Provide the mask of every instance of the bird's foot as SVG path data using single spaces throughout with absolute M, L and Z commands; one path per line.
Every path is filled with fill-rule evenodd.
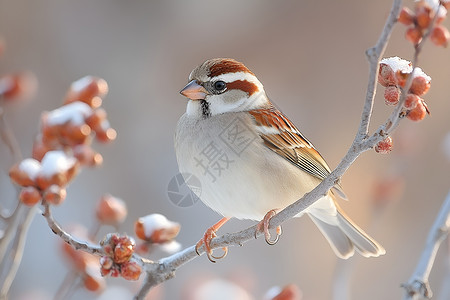
M 282 229 L 280 224 L 276 228 L 276 235 L 275 239 L 271 240 L 271 235 L 269 231 L 269 223 L 271 218 L 276 215 L 276 210 L 270 210 L 264 217 L 262 221 L 258 223 L 257 228 L 255 232 L 255 237 L 256 239 L 258 232 L 263 232 L 265 237 L 266 242 L 270 245 L 273 245 L 277 243 L 282 233 Z
M 213 255 L 213 250 L 210 245 L 212 239 L 216 237 L 216 232 L 221 226 L 227 222 L 230 218 L 223 218 L 217 223 L 212 226 L 206 230 L 202 239 L 196 244 L 195 248 L 196 254 L 200 255 L 199 249 L 200 249 L 202 245 L 204 245 L 205 251 L 209 260 L 214 263 L 218 260 L 223 258 L 227 255 L 228 251 L 228 250 L 227 246 L 222 248 L 224 252 L 222 255 L 218 256 Z

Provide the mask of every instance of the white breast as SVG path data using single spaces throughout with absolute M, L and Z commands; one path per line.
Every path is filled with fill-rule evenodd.
M 181 173 L 191 173 L 201 181 L 201 190 L 195 192 L 206 205 L 224 216 L 245 219 L 261 220 L 270 209 L 281 209 L 294 202 L 317 185 L 319 180 L 304 172 L 266 147 L 256 131 L 252 127 L 252 120 L 250 115 L 245 112 L 223 114 L 200 120 L 183 115 L 178 122 L 175 139 L 175 146 L 178 164 Z

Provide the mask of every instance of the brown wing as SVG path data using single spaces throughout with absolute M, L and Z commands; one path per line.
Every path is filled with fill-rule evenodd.
M 287 117 L 279 110 L 272 106 L 271 108 L 253 110 L 248 112 L 255 118 L 256 125 L 260 127 L 260 136 L 264 141 L 266 146 L 304 171 L 322 180 L 329 175 L 331 171 L 324 159 L 310 142 L 303 135 Z M 344 199 L 345 195 L 339 185 L 335 187 Z

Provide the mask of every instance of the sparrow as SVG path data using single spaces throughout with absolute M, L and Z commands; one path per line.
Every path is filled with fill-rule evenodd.
M 264 231 L 266 241 L 270 244 L 274 244 L 281 233 L 281 227 L 277 227 L 277 238 L 271 241 L 268 226 L 271 217 L 312 190 L 331 172 L 328 165 L 313 145 L 281 111 L 274 106 L 267 96 L 260 81 L 243 63 L 227 58 L 209 59 L 195 68 L 189 75 L 189 83 L 179 92 L 188 99 L 186 111 L 178 121 L 175 136 L 175 151 L 180 172 L 186 177 L 196 177 L 200 182 L 200 188 L 192 189 L 204 204 L 223 216 L 221 220 L 206 231 L 203 237 L 196 245 L 196 251 L 204 244 L 209 260 L 214 261 L 226 255 L 227 248 L 221 257 L 214 256 L 209 242 L 216 236 L 216 231 L 231 218 L 256 220 L 260 222 L 257 231 Z M 337 204 L 336 195 L 346 199 L 340 184 L 336 184 L 328 193 L 296 216 L 307 214 L 317 226 L 339 258 L 346 259 L 352 256 L 355 250 L 365 257 L 376 257 L 385 253 L 384 248 L 369 236 L 348 217 Z

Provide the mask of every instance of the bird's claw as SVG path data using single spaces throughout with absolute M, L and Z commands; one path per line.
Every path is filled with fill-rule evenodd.
M 257 234 L 260 232 L 264 232 L 265 240 L 269 245 L 273 245 L 277 243 L 282 233 L 282 229 L 280 224 L 276 228 L 276 234 L 277 234 L 274 240 L 271 239 L 271 235 L 269 231 L 269 223 L 271 218 L 275 215 L 276 215 L 276 210 L 270 210 L 264 217 L 262 221 L 258 223 L 257 228 L 255 232 L 255 238 L 257 238 Z
M 204 245 L 205 249 L 205 251 L 209 260 L 214 263 L 218 260 L 223 258 L 227 255 L 228 251 L 228 247 L 224 247 L 222 248 L 224 252 L 221 256 L 217 256 L 213 255 L 213 251 L 210 245 L 211 242 L 213 238 L 217 236 L 216 233 L 215 229 L 212 227 L 207 229 L 202 239 L 196 244 L 195 249 L 197 255 L 200 255 L 199 250 L 202 245 Z

